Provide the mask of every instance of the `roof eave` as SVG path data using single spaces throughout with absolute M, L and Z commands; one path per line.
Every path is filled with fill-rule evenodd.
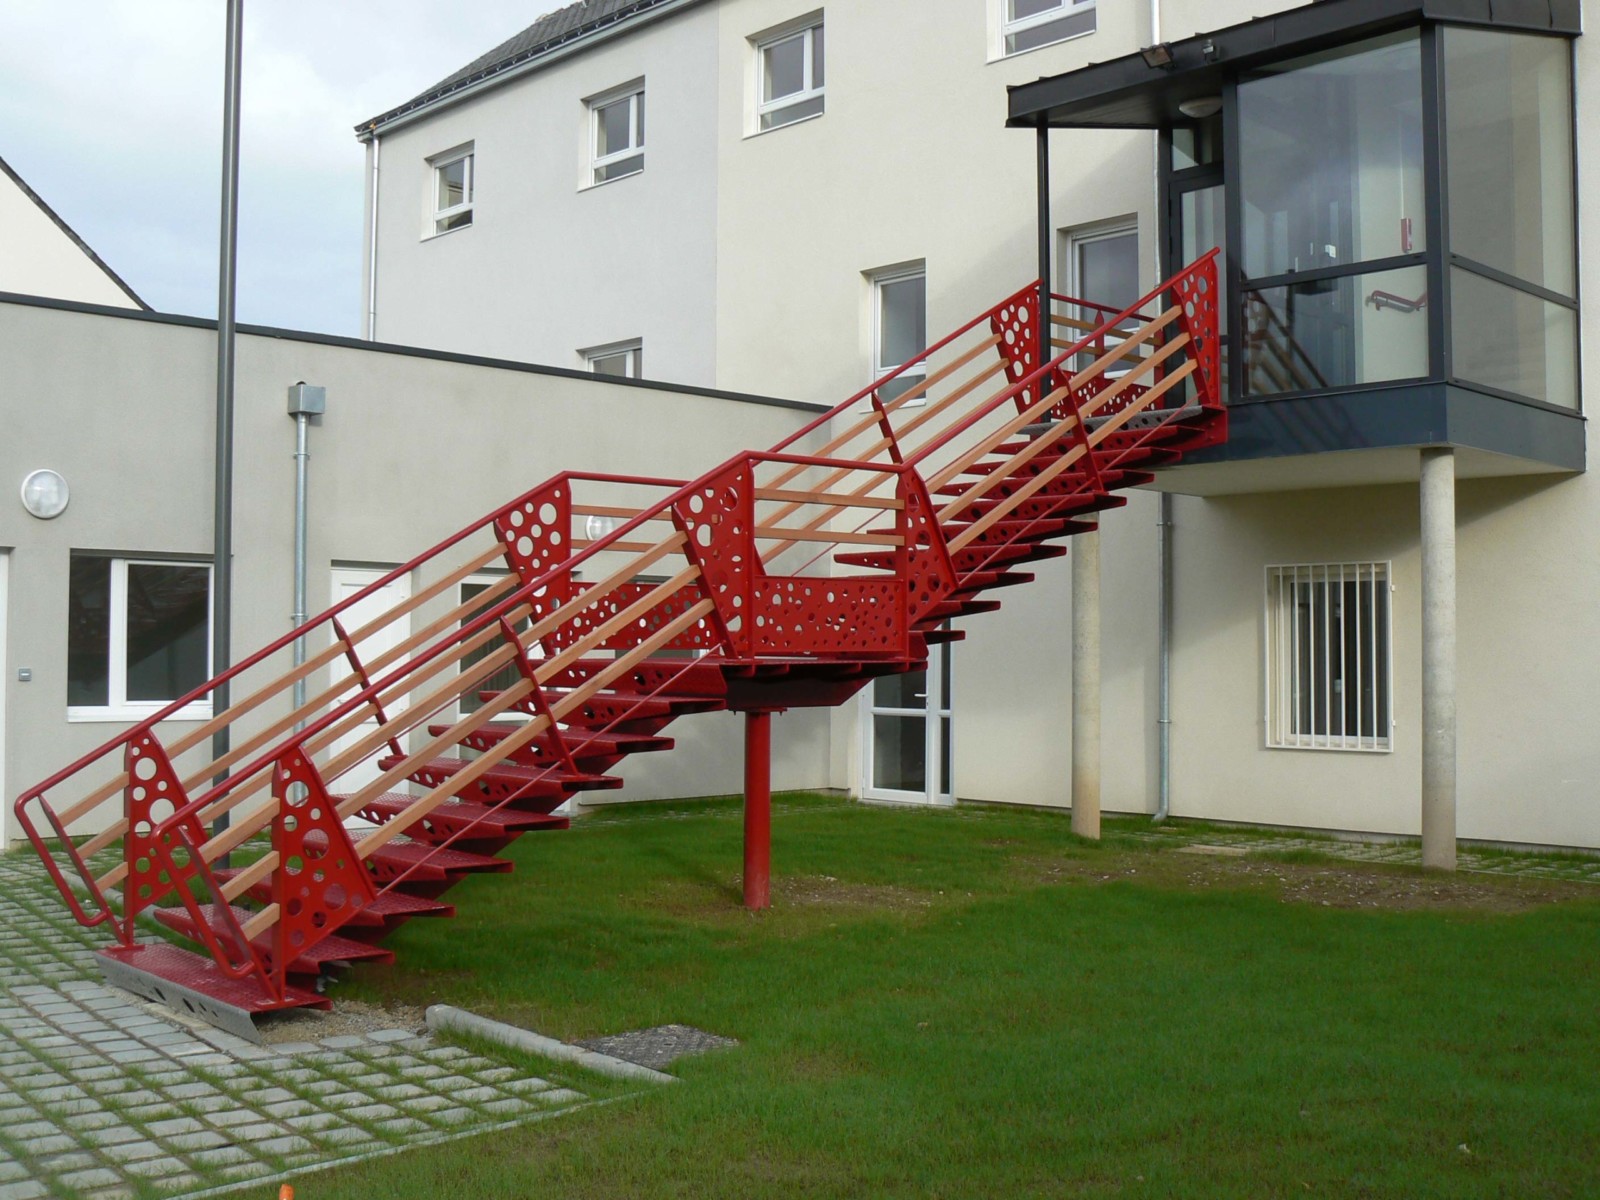
M 459 83 L 421 103 L 403 105 L 355 127 L 357 140 L 364 143 L 492 89 L 503 85 L 611 39 L 701 3 L 706 0 L 666 0 L 661 4 L 644 11 L 634 13 L 598 28 L 579 33 L 549 48 L 538 50 L 524 58 L 507 60 L 506 64 L 488 66 L 476 76 Z
M 1268 62 L 1294 57 L 1337 42 L 1373 36 L 1430 19 L 1576 37 L 1581 31 L 1581 0 L 1318 0 L 1309 4 L 1167 44 L 1174 61 L 1167 67 L 1150 67 L 1139 52 L 1063 74 L 1008 88 L 1008 127 L 1036 129 L 1041 122 L 1057 128 L 1156 128 L 1172 123 L 1178 102 L 1218 92 L 1224 76 Z

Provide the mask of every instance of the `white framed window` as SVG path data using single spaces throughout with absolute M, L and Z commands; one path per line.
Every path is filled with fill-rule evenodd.
M 138 720 L 147 717 L 211 678 L 211 566 L 205 562 L 131 558 L 73 553 L 69 568 L 67 693 L 69 720 Z M 209 699 L 186 707 L 176 715 L 183 719 L 203 719 L 212 715 Z
M 925 263 L 917 262 L 868 273 L 871 284 L 871 310 L 872 379 L 881 379 L 924 352 L 927 345 L 926 284 Z M 879 399 L 886 403 L 921 385 L 926 376 L 926 363 L 918 361 L 879 389 Z M 913 404 L 922 402 L 919 397 L 906 403 Z
M 594 374 L 614 377 L 636 379 L 642 378 L 642 339 L 635 339 L 630 341 L 614 343 L 581 351 L 586 369 Z
M 1392 691 L 1391 564 L 1386 562 L 1278 565 L 1266 567 L 1265 661 L 1266 739 L 1268 747 L 1382 752 L 1392 750 Z
M 513 660 L 458 697 L 458 712 L 462 717 L 483 707 L 482 692 L 506 690 L 522 680 L 521 667 Z M 458 600 L 463 606 L 498 585 L 502 585 L 510 577 L 505 572 L 487 572 L 471 575 L 459 585 Z M 496 637 L 466 653 L 458 663 L 458 672 L 462 674 L 505 644 L 502 638 Z M 487 601 L 461 618 L 459 625 L 463 630 L 480 616 L 488 606 Z M 513 708 L 502 713 L 498 720 L 521 720 L 524 714 Z M 523 618 L 513 622 L 513 628 L 520 632 L 528 629 L 529 621 Z
M 1055 330 L 1062 341 L 1075 342 L 1101 324 L 1107 318 L 1134 304 L 1144 294 L 1140 284 L 1138 227 L 1136 219 L 1124 219 L 1073 229 L 1066 236 L 1067 277 L 1064 292 L 1086 304 L 1070 306 L 1067 316 L 1080 324 Z M 1096 355 L 1086 351 L 1074 365 L 1078 370 L 1088 366 Z M 1106 372 L 1114 379 L 1131 370 L 1131 361 Z M 1125 333 L 1136 330 L 1139 322 L 1131 320 L 1119 328 Z
M 751 40 L 755 49 L 757 131 L 762 132 L 823 114 L 825 105 L 825 43 L 822 16 L 819 12 Z
M 641 172 L 644 167 L 645 123 L 645 94 L 643 82 L 639 81 L 587 101 L 590 116 L 591 148 L 590 185 L 598 185 Z
M 473 220 L 475 156 L 473 144 L 469 143 L 428 160 L 431 179 L 431 222 L 426 234 L 431 236 L 470 226 Z
M 1001 7 L 1001 56 L 1010 56 L 1094 32 L 1096 28 L 1096 0 L 999 0 Z

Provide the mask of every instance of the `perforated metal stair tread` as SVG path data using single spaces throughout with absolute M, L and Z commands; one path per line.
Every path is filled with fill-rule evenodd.
M 441 881 L 466 873 L 509 873 L 514 865 L 508 860 L 447 847 L 436 847 L 417 842 L 396 840 L 378 848 L 367 857 L 369 865 L 406 869 L 406 879 L 416 882 Z
M 603 790 L 621 787 L 623 782 L 620 778 L 589 773 L 574 773 L 559 767 L 531 766 L 502 761 L 486 768 L 478 778 L 481 783 L 498 783 L 524 791 L 530 795 L 568 791 Z M 431 775 L 446 779 L 474 765 L 476 760 L 444 756 L 413 765 L 411 777 L 423 782 L 419 777 Z M 408 761 L 398 755 L 379 759 L 379 769 L 387 771 Z
M 394 952 L 386 948 L 333 934 L 325 936 L 306 951 L 296 955 L 289 965 L 290 974 L 317 975 L 328 963 L 361 961 L 388 962 L 394 961 Z M 199 929 L 194 919 L 186 908 L 157 908 L 153 914 L 162 924 L 185 936 L 199 941 Z M 231 933 L 223 914 L 223 905 L 200 905 L 201 916 L 210 930 L 223 939 L 231 938 Z M 241 927 L 257 915 L 256 911 L 237 906 L 229 906 L 234 918 Z M 271 949 L 271 934 L 265 934 L 253 940 L 265 949 Z
M 592 730 L 575 727 L 562 730 L 562 739 L 569 753 L 576 759 L 612 757 L 637 753 L 651 753 L 671 750 L 676 745 L 672 738 L 658 735 Z M 477 748 L 476 743 L 491 747 L 523 729 L 523 724 L 518 722 L 487 722 L 461 743 L 471 748 Z M 450 730 L 452 726 L 437 724 L 429 726 L 430 735 L 441 736 Z M 551 744 L 547 735 L 537 741 L 542 752 Z
M 568 818 L 507 807 L 496 807 L 473 802 L 452 801 L 440 805 L 430 811 L 423 820 L 455 836 L 470 837 L 474 831 L 485 837 L 539 830 L 558 830 L 570 827 Z M 416 803 L 417 797 L 399 793 L 386 793 L 363 805 L 362 814 L 381 823 L 400 816 Z M 408 828 L 408 835 L 415 837 L 416 825 Z

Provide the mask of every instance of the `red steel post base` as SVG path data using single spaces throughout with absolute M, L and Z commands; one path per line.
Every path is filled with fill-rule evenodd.
M 753 912 L 770 907 L 771 817 L 771 710 L 746 711 L 745 752 L 744 852 L 743 890 L 745 907 Z

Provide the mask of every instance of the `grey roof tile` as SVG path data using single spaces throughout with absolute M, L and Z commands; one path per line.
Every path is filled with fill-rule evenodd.
M 362 134 L 409 112 L 430 104 L 470 85 L 553 50 L 569 42 L 670 2 L 666 0 L 579 0 L 544 16 L 522 31 L 406 102 L 356 126 L 357 133 Z

